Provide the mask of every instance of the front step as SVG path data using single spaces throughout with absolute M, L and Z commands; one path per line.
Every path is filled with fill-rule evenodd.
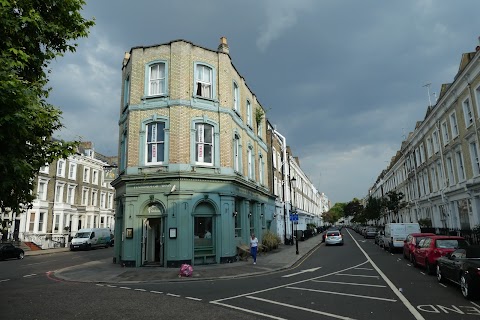
M 34 243 L 35 242 L 22 242 L 22 244 L 28 248 L 27 251 L 35 251 L 42 250 L 42 248 Z M 22 245 L 21 247 L 25 252 L 25 248 L 24 250 Z

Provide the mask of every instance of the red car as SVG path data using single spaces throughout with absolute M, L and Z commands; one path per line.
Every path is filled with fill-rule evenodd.
M 413 251 L 415 250 L 415 246 L 423 239 L 428 236 L 435 236 L 435 234 L 431 233 L 412 233 L 407 236 L 406 240 L 404 240 L 403 253 L 404 258 L 410 260 L 413 264 Z
M 425 267 L 428 274 L 433 274 L 435 271 L 438 258 L 454 251 L 455 249 L 468 247 L 469 243 L 462 237 L 456 236 L 428 236 L 420 241 L 416 246 L 413 252 L 413 262 L 414 266 L 421 266 Z

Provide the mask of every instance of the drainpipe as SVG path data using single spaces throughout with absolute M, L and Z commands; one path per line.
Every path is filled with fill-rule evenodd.
M 282 141 L 282 166 L 283 184 L 282 182 L 283 188 L 283 192 L 284 214 L 284 244 L 286 244 L 287 238 L 287 212 L 286 201 L 287 189 L 286 191 L 287 185 L 286 183 L 287 179 L 287 174 L 285 169 L 286 159 L 286 138 L 273 128 L 273 133 L 279 137 Z

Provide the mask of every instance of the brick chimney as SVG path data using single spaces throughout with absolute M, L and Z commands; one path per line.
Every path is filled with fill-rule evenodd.
M 220 39 L 220 43 L 218 47 L 218 51 L 221 52 L 228 54 L 229 54 L 229 48 L 227 42 L 227 38 L 222 36 Z

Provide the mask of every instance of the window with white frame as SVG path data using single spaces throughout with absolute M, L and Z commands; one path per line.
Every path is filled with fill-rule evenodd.
M 59 228 L 60 220 L 60 216 L 59 214 L 55 214 L 54 217 L 54 232 L 58 232 Z
M 89 182 L 90 176 L 90 168 L 86 167 L 84 167 L 83 174 L 83 182 Z
M 62 159 L 61 159 L 57 161 L 57 176 L 60 177 L 65 177 L 65 167 L 66 161 Z
M 473 114 L 469 99 L 467 99 L 463 101 L 463 108 L 465 120 L 465 125 L 467 128 L 471 125 L 473 124 Z
M 454 168 L 453 161 L 452 157 L 448 156 L 446 159 L 447 165 L 448 183 L 449 186 L 451 186 L 455 185 Z
M 439 152 L 439 146 L 440 148 L 439 141 L 438 132 L 435 130 L 432 134 L 432 136 L 434 152 L 435 153 Z
M 38 228 L 38 232 L 46 232 L 44 231 L 45 223 L 45 216 L 46 216 L 45 212 L 40 211 L 39 214 Z
M 426 161 L 425 152 L 424 144 L 422 142 L 420 145 L 419 151 L 420 149 L 420 159 L 421 163 L 425 162 Z
M 264 137 L 262 136 L 263 130 L 263 124 L 261 121 L 258 125 L 257 130 L 258 131 L 257 134 L 259 138 L 260 138 Z
M 277 163 L 276 158 L 277 160 L 276 154 L 276 150 L 273 146 L 272 151 L 272 162 L 273 168 L 277 169 L 275 168 L 277 168 Z
M 443 140 L 443 144 L 446 145 L 448 144 L 450 140 L 449 135 L 447 123 L 448 122 L 444 121 L 441 124 L 441 131 Z
M 432 183 L 432 192 L 434 192 L 438 190 L 438 187 L 436 174 L 435 169 L 435 165 L 432 165 L 430 168 L 430 175 Z
M 470 154 L 472 166 L 473 175 L 477 177 L 480 173 L 480 168 L 479 155 L 477 145 L 475 141 L 471 142 L 470 141 L 469 147 L 470 145 Z
M 42 179 L 39 179 L 37 192 L 37 196 L 39 200 L 41 200 L 45 201 L 47 197 L 47 181 Z
M 415 153 L 414 151 L 415 157 L 416 165 L 417 169 L 421 164 L 421 160 L 420 155 L 419 148 L 416 148 Z
M 428 137 L 426 141 L 427 141 L 427 155 L 429 159 L 433 154 L 432 143 L 432 138 L 430 137 Z
M 67 203 L 73 205 L 75 200 L 75 186 L 71 185 L 68 185 L 67 190 Z
M 281 154 L 280 152 L 277 152 L 278 171 L 281 171 L 282 169 L 283 164 Z
M 234 82 L 233 85 L 233 107 L 234 111 L 238 114 L 240 114 L 240 94 L 238 85 Z
M 444 172 L 442 168 L 442 165 L 440 161 L 437 161 L 437 173 L 439 189 L 442 189 L 444 187 L 445 183 L 444 176 Z
M 113 196 L 110 192 L 107 197 L 108 199 L 107 201 L 108 209 L 113 209 Z
M 34 212 L 30 212 L 29 224 L 28 231 L 30 232 L 34 232 L 35 222 L 36 213 L 33 211 Z
M 55 202 L 59 203 L 63 202 L 63 201 L 64 183 L 60 182 L 58 182 L 56 183 L 55 192 Z
M 100 197 L 100 207 L 101 209 L 105 209 L 106 207 L 106 196 L 105 192 L 101 192 Z
M 196 123 L 195 127 L 196 131 L 195 135 L 196 139 L 195 158 L 197 164 L 210 165 L 214 165 L 214 126 L 204 123 Z
M 98 190 L 94 189 L 93 188 L 91 197 L 91 201 L 90 205 L 93 206 L 97 206 L 97 200 Z
M 149 81 L 148 79 L 149 86 L 148 95 L 151 96 L 162 95 L 166 94 L 166 90 L 165 63 L 156 63 L 149 66 Z
M 459 135 L 459 131 L 457 122 L 456 113 L 454 112 L 453 111 L 450 115 L 450 125 L 452 133 L 452 139 L 453 139 Z
M 195 81 L 195 88 L 196 96 L 210 99 L 213 98 L 213 72 L 212 68 L 202 64 L 196 64 Z
M 76 163 L 70 163 L 69 166 L 69 171 L 68 178 L 72 180 L 74 180 L 76 179 L 76 175 L 77 165 Z
M 424 171 L 423 180 L 425 191 L 424 189 L 425 193 L 425 194 L 429 194 L 430 193 L 430 189 L 428 175 L 428 171 L 426 170 Z
M 89 193 L 89 189 L 84 187 L 83 189 L 82 187 L 82 197 L 81 201 L 82 205 L 88 205 Z
M 146 164 L 157 164 L 165 162 L 165 122 L 151 122 L 146 127 Z
M 253 154 L 253 150 L 251 146 L 250 145 L 247 151 L 247 155 L 248 171 L 248 178 L 252 180 L 254 179 L 254 163 Z
M 465 174 L 464 165 L 463 156 L 460 150 L 459 150 L 455 152 L 456 157 L 457 169 L 457 173 L 459 182 L 465 180 Z
M 98 170 L 94 169 L 92 171 L 92 183 L 96 185 L 98 185 L 98 179 L 99 173 L 98 175 Z
M 234 164 L 234 171 L 236 172 L 240 172 L 240 138 L 238 134 L 236 134 L 234 135 L 234 139 L 233 148 L 234 148 L 233 152 L 234 160 L 233 158 Z

